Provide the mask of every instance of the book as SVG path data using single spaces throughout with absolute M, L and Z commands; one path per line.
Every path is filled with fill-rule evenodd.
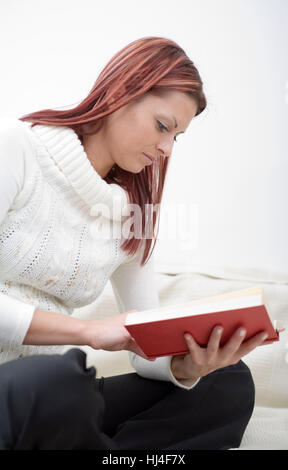
M 224 345 L 238 327 L 243 326 L 246 330 L 245 341 L 257 333 L 263 331 L 268 332 L 268 338 L 261 344 L 268 344 L 279 340 L 279 332 L 276 327 L 276 322 L 272 321 L 268 313 L 267 301 L 265 297 L 263 288 L 259 287 L 250 288 L 179 304 L 128 313 L 125 322 L 125 327 L 148 358 L 154 358 L 165 356 L 185 354 L 190 353 L 184 337 L 185 332 L 189 332 L 200 346 L 206 347 L 213 328 L 217 325 L 221 325 L 223 329 L 220 342 L 220 346 Z

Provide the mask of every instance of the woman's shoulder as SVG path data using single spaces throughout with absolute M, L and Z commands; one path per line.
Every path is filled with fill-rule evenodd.
M 32 177 L 36 174 L 37 169 L 36 154 L 36 148 L 30 135 L 31 131 L 30 127 L 25 123 L 15 118 L 8 117 L 0 117 L 0 168 L 1 166 L 0 178 L 1 198 L 6 198 L 7 205 L 6 209 L 10 207 L 16 196 L 26 189 L 26 181 L 30 181 Z
M 0 157 L 1 163 L 10 164 L 18 162 L 19 164 L 24 159 L 26 160 L 35 156 L 35 145 L 33 141 L 31 128 L 29 124 L 12 117 L 6 117 L 0 116 Z
M 7 154 L 6 152 L 18 150 L 18 151 L 24 147 L 29 147 L 33 146 L 31 139 L 31 133 L 30 124 L 24 122 L 16 118 L 10 117 L 0 116 L 0 144 L 3 155 L 3 150 L 6 150 L 5 154 Z
M 0 116 L 0 132 L 6 135 L 20 134 L 23 133 L 27 132 L 28 124 L 20 120 L 15 117 L 5 116 Z

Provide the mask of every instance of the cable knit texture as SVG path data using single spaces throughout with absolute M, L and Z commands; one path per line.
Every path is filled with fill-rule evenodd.
M 159 301 L 153 278 L 152 259 L 144 269 L 140 266 L 142 251 L 133 256 L 128 256 L 120 247 L 123 241 L 121 229 L 127 215 L 128 196 L 124 189 L 115 184 L 108 185 L 93 168 L 76 133 L 69 127 L 38 125 L 33 127 L 16 119 L 2 118 L 0 122 L 0 162 L 1 166 L 0 239 L 0 363 L 29 354 L 61 352 L 61 346 L 23 346 L 23 341 L 29 327 L 35 308 L 71 315 L 74 309 L 89 305 L 100 295 L 110 278 L 120 312 L 130 309 L 147 309 L 157 306 Z M 189 381 L 178 382 L 173 376 L 170 369 L 171 357 L 159 358 L 153 363 L 131 353 L 131 360 L 139 375 L 171 381 L 183 388 L 193 388 Z

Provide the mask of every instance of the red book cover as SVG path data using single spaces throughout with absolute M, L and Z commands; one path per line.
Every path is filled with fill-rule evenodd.
M 273 325 L 264 302 L 263 290 L 259 288 L 252 288 L 183 304 L 138 312 L 129 313 L 126 318 L 125 327 L 149 359 L 162 356 L 185 354 L 189 352 L 183 333 L 190 332 L 200 346 L 206 347 L 213 328 L 220 324 L 223 328 L 220 345 L 224 345 L 238 327 L 243 326 L 247 331 L 244 341 L 259 332 L 265 331 L 269 334 L 264 344 L 270 343 L 279 340 L 279 334 Z

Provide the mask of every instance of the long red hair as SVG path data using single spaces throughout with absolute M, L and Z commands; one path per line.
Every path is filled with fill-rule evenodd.
M 93 133 L 98 132 L 103 124 L 105 117 L 148 91 L 177 90 L 187 93 L 194 98 L 198 106 L 196 115 L 200 114 L 206 107 L 206 100 L 203 90 L 203 84 L 198 71 L 183 49 L 175 42 L 166 38 L 158 37 L 144 37 L 129 44 L 112 57 L 98 77 L 88 96 L 75 107 L 68 110 L 57 110 L 47 109 L 35 112 L 22 116 L 19 120 L 32 122 L 32 127 L 37 124 L 59 126 L 68 126 L 76 132 L 81 142 L 83 141 L 84 132 L 82 126 L 88 123 L 97 124 Z M 153 165 L 145 167 L 140 173 L 134 174 L 122 169 L 115 164 L 105 178 L 106 183 L 120 184 L 128 193 L 131 204 L 136 204 L 141 208 L 142 218 L 142 235 L 149 233 L 149 237 L 142 237 L 146 239 L 141 265 L 145 264 L 154 249 L 159 228 L 160 206 L 169 159 L 164 157 L 160 156 Z M 122 249 L 133 255 L 140 247 L 142 239 L 133 237 L 135 229 L 132 224 L 129 236 L 122 245 Z M 149 203 L 150 213 L 147 218 L 147 204 Z M 149 256 L 149 250 L 154 239 L 154 244 Z

